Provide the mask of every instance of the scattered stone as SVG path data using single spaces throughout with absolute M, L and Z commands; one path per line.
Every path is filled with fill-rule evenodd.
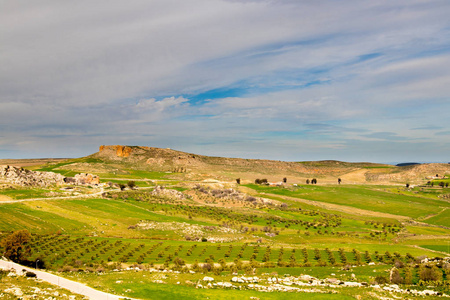
M 206 276 L 203 278 L 203 281 L 209 281 L 207 282 L 214 281 L 214 278 Z
M 165 197 L 179 200 L 183 200 L 186 199 L 186 195 L 179 191 L 171 189 L 166 189 L 165 187 L 161 186 L 156 186 L 152 192 L 151 193 L 152 195 Z

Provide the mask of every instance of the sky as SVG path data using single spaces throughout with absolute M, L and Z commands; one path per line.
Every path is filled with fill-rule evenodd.
M 300 0 L 228 0 L 42 1 L 0 0 L 0 158 L 79 157 L 95 153 L 100 145 L 133 145 L 169 148 L 202 155 L 269 159 L 289 161 L 328 160 L 383 162 L 450 162 L 450 0 L 373 0 L 369 1 L 329 0 L 304 1 Z

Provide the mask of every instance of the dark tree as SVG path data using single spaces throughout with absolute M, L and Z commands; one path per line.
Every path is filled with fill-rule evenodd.
M 318 179 L 314 178 L 311 180 L 311 184 L 317 184 L 317 180 Z
M 283 179 L 284 184 L 285 183 L 287 182 L 287 178 L 285 176 Z
M 410 186 L 410 184 L 408 183 L 406 183 L 406 188 L 409 188 Z
M 135 181 L 128 181 L 127 184 L 129 188 L 133 190 L 136 186 L 136 185 Z
M 338 178 L 338 184 L 341 184 L 341 178 Z
M 439 269 L 435 266 L 421 266 L 419 272 L 419 278 L 424 281 L 428 282 L 429 281 L 438 281 L 442 280 L 442 273 L 440 269 Z
M 445 183 L 441 181 L 439 184 L 439 186 L 443 188 L 445 185 Z
M 4 251 L 3 255 L 7 258 L 15 262 L 25 261 L 31 253 L 31 248 L 29 242 L 31 238 L 31 234 L 26 230 L 19 230 L 21 231 L 16 231 L 6 237 L 0 242 L 0 246 L 3 247 Z
M 126 186 L 125 184 L 121 183 L 118 184 L 121 191 L 125 190 Z
M 308 178 L 306 181 L 306 184 L 310 184 L 310 180 Z
M 256 179 L 255 182 L 255 184 L 267 184 L 268 182 L 268 180 L 266 179 Z
M 241 179 L 239 178 L 237 178 L 236 181 L 239 186 L 241 182 Z

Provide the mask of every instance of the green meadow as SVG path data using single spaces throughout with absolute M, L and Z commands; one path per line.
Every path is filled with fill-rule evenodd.
M 373 283 L 386 277 L 393 266 L 401 266 L 401 276 L 408 276 L 406 267 L 413 266 L 411 283 L 420 288 L 421 280 L 419 269 L 413 267 L 424 257 L 443 257 L 449 254 L 450 230 L 450 202 L 445 199 L 447 189 L 420 185 L 410 189 L 402 186 L 329 184 L 315 184 L 272 186 L 252 184 L 238 185 L 234 182 L 210 183 L 183 179 L 183 175 L 157 171 L 141 170 L 119 162 L 106 164 L 100 159 L 89 157 L 35 167 L 42 171 L 54 171 L 71 177 L 83 166 L 89 166 L 85 171 L 100 175 L 102 185 L 93 187 L 55 187 L 37 188 L 9 186 L 1 190 L 1 194 L 14 201 L 0 202 L 0 233 L 3 238 L 15 230 L 27 229 L 32 235 L 30 260 L 44 262 L 47 269 L 108 292 L 144 299 L 167 299 L 171 298 L 196 299 L 240 299 L 254 297 L 268 299 L 291 299 L 301 297 L 307 299 L 352 299 L 357 295 L 365 299 L 373 299 L 390 294 L 369 289 L 341 288 L 336 293 L 324 287 L 305 293 L 270 292 L 264 293 L 249 289 L 195 288 L 206 275 L 229 281 L 234 276 L 298 276 L 306 274 L 322 279 L 336 277 L 341 280 Z M 164 185 L 169 194 L 152 194 L 156 185 Z M 164 270 L 172 272 L 162 275 L 149 269 Z M 109 183 L 125 185 L 123 192 Z M 138 268 L 144 271 L 123 271 L 128 267 Z M 450 278 L 443 269 L 443 283 Z M 134 180 L 135 188 L 131 189 L 126 185 Z M 378 166 L 364 166 L 372 170 Z M 445 285 L 439 290 L 447 291 Z

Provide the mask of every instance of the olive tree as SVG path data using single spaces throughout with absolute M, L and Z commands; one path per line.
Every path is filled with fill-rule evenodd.
M 3 255 L 7 258 L 15 262 L 20 262 L 26 260 L 31 253 L 31 248 L 29 244 L 31 238 L 31 234 L 26 230 L 19 230 L 21 231 L 16 231 L 4 238 L 0 243 L 4 251 Z

